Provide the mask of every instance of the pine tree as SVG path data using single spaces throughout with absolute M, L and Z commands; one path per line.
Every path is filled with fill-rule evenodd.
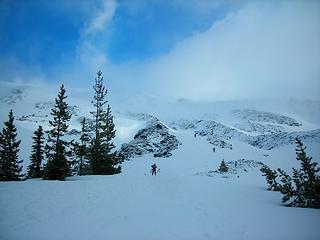
M 32 151 L 30 158 L 31 163 L 28 167 L 28 177 L 31 178 L 38 178 L 42 177 L 43 173 L 42 172 L 41 165 L 44 158 L 43 156 L 44 152 L 44 145 L 43 147 L 44 139 L 44 134 L 42 126 L 39 126 L 37 130 L 35 131 L 34 132 L 33 140 Z
M 14 124 L 14 119 L 13 112 L 11 109 L 8 116 L 8 121 L 4 122 L 5 126 L 2 131 L 0 138 L 0 163 L 1 161 L 0 168 L 1 166 L 0 173 L 0 179 L 6 181 L 19 180 L 23 175 L 21 174 L 22 168 L 21 163 L 24 161 L 18 159 L 19 146 L 22 140 L 16 140 L 17 136 L 17 130 Z
M 91 112 L 94 118 L 94 136 L 91 142 L 90 147 L 90 151 L 89 155 L 91 166 L 92 174 L 107 174 L 109 175 L 119 173 L 121 172 L 121 167 L 118 165 L 120 161 L 115 152 L 111 152 L 115 147 L 112 141 L 115 136 L 115 127 L 113 122 L 113 118 L 109 104 L 107 106 L 107 111 L 103 109 L 107 102 L 105 99 L 107 94 L 107 89 L 104 87 L 103 82 L 102 72 L 98 71 L 96 79 L 95 77 L 94 94 L 94 99 L 92 102 L 96 110 Z
M 279 168 L 278 167 L 279 176 L 281 179 L 282 184 L 279 184 L 279 189 L 282 194 L 283 194 L 282 201 L 282 202 L 286 202 L 287 201 L 292 197 L 293 197 L 294 193 L 294 189 L 292 185 L 292 180 L 290 176 L 283 170 Z
M 312 158 L 307 156 L 305 151 L 306 147 L 305 147 L 300 139 L 296 138 L 295 143 L 296 141 L 297 146 L 296 151 L 296 157 L 297 161 L 300 161 L 301 166 L 301 170 L 305 179 L 306 179 L 305 183 L 307 184 L 307 188 L 311 187 L 317 180 L 319 178 L 316 173 L 319 172 L 319 169 L 316 162 L 311 162 Z
M 90 140 L 89 131 L 89 126 L 86 120 L 86 118 L 82 118 L 81 122 L 81 130 L 80 143 L 76 142 L 74 145 L 74 152 L 77 159 L 75 162 L 75 172 L 79 175 L 84 175 L 89 173 L 89 166 L 87 161 L 89 148 L 88 149 L 88 144 Z
M 53 116 L 53 120 L 48 122 L 52 129 L 48 131 L 48 142 L 45 147 L 45 151 L 48 161 L 45 168 L 44 175 L 44 179 L 53 180 L 64 180 L 69 173 L 69 164 L 67 158 L 70 153 L 67 149 L 70 145 L 68 141 L 64 140 L 63 137 L 68 131 L 68 124 L 67 124 L 71 117 L 71 114 L 68 109 L 68 105 L 65 101 L 67 97 L 65 94 L 66 92 L 63 84 L 61 85 L 58 96 L 55 100 L 55 104 L 51 111 L 51 115 Z
M 277 186 L 277 189 L 273 190 L 278 190 L 283 194 L 282 201 L 286 206 L 295 207 L 301 207 L 320 208 L 320 176 L 316 174 L 319 170 L 316 162 L 311 162 L 312 158 L 307 156 L 305 150 L 306 149 L 300 139 L 296 138 L 295 142 L 297 143 L 296 152 L 296 158 L 300 163 L 301 167 L 298 169 L 293 168 L 292 177 L 283 170 L 279 168 L 277 169 L 279 174 L 269 169 L 265 169 L 261 172 L 267 173 L 265 174 L 269 187 Z M 278 175 L 281 180 L 281 184 L 277 184 L 276 179 Z
M 219 170 L 221 172 L 228 172 L 228 168 L 223 159 L 220 165 Z
M 291 182 L 295 183 L 293 188 L 289 191 L 285 189 L 286 185 L 282 186 L 280 190 L 284 195 L 283 202 L 288 202 L 287 206 L 299 207 L 303 207 L 320 208 L 320 178 L 317 174 L 319 171 L 319 169 L 316 162 L 312 162 L 312 157 L 308 157 L 305 151 L 306 147 L 305 147 L 300 139 L 296 138 L 295 142 L 297 143 L 296 152 L 296 159 L 300 162 L 301 168 L 298 170 L 293 168 L 293 176 Z
M 277 183 L 276 179 L 278 176 L 277 172 L 275 170 L 271 170 L 268 166 L 264 165 L 263 165 L 260 170 L 263 174 L 262 175 L 266 177 L 266 179 L 268 186 L 268 190 L 274 191 L 278 191 L 279 189 L 278 183 Z
M 5 162 L 3 156 L 2 158 L 3 146 L 3 136 L 1 131 L 0 134 L 0 181 L 5 179 Z

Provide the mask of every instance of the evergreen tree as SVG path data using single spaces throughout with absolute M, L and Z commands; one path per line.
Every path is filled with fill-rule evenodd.
M 223 159 L 220 165 L 219 170 L 221 172 L 228 172 L 228 168 Z
M 282 202 L 286 202 L 287 201 L 292 197 L 293 197 L 294 193 L 294 189 L 292 185 L 292 180 L 290 176 L 283 170 L 279 168 L 277 169 L 281 178 L 281 180 L 282 184 L 279 184 L 279 191 L 283 194 L 282 201 Z
M 277 191 L 279 190 L 279 187 L 277 182 L 276 179 L 278 176 L 277 172 L 275 170 L 271 170 L 268 166 L 265 165 L 264 164 L 260 170 L 266 178 L 266 179 L 268 186 L 268 190 Z
M 76 142 L 74 145 L 74 152 L 77 159 L 75 162 L 75 172 L 79 175 L 84 175 L 89 173 L 89 166 L 87 160 L 89 148 L 88 149 L 88 144 L 90 140 L 89 131 L 89 126 L 86 120 L 86 118 L 82 118 L 81 122 L 81 130 L 80 143 Z
M 297 146 L 296 151 L 296 158 L 299 162 L 300 160 L 301 167 L 301 171 L 305 180 L 306 187 L 309 188 L 316 182 L 319 177 L 316 173 L 319 172 L 319 169 L 316 162 L 311 162 L 312 158 L 307 156 L 305 151 L 306 147 L 305 147 L 300 139 L 296 138 L 295 143 L 296 141 Z
M 89 155 L 91 167 L 92 174 L 107 174 L 109 175 L 119 173 L 121 172 L 121 167 L 119 166 L 120 160 L 115 152 L 111 152 L 115 147 L 112 141 L 115 136 L 115 127 L 113 122 L 113 118 L 109 104 L 107 106 L 107 110 L 103 109 L 107 102 L 105 99 L 107 94 L 107 89 L 104 87 L 103 82 L 102 72 L 98 70 L 97 77 L 95 78 L 94 93 L 94 99 L 92 102 L 94 106 L 95 110 L 91 112 L 94 118 L 94 135 L 90 145 L 90 150 Z
M 1 166 L 0 173 L 0 179 L 6 181 L 16 180 L 20 180 L 23 175 L 21 174 L 22 168 L 21 164 L 23 161 L 18 160 L 19 147 L 21 140 L 16 140 L 17 132 L 16 128 L 14 124 L 14 119 L 13 112 L 11 109 L 8 116 L 8 121 L 4 122 L 5 126 L 2 131 L 0 138 L 0 163 L 1 161 L 0 168 Z
M 34 132 L 33 140 L 32 151 L 30 158 L 31 163 L 28 167 L 28 177 L 31 178 L 38 178 L 42 177 L 43 173 L 42 174 L 41 164 L 43 160 L 44 148 L 43 144 L 44 142 L 44 134 L 42 126 L 39 126 L 37 130 L 35 131 Z
M 68 108 L 68 104 L 65 101 L 67 97 L 65 94 L 66 92 L 63 84 L 61 85 L 58 96 L 55 100 L 55 104 L 51 111 L 51 115 L 53 116 L 53 120 L 48 122 L 51 128 L 48 132 L 48 142 L 45 147 L 45 151 L 48 161 L 45 168 L 44 175 L 44 179 L 53 180 L 64 180 L 69 173 L 69 164 L 67 158 L 70 153 L 67 149 L 69 146 L 69 142 L 63 139 L 63 136 L 67 133 L 68 125 L 67 124 L 71 117 L 71 114 Z
M 311 162 L 312 158 L 307 156 L 305 150 L 306 149 L 300 139 L 296 138 L 295 142 L 297 143 L 296 152 L 296 158 L 300 163 L 300 169 L 293 168 L 292 177 L 283 170 L 279 168 L 277 168 L 279 175 L 274 171 L 265 168 L 263 171 L 265 175 L 270 188 L 276 186 L 278 187 L 273 190 L 279 190 L 283 195 L 282 202 L 286 203 L 286 206 L 295 207 L 301 207 L 320 208 L 320 176 L 316 174 L 319 170 L 316 162 Z M 277 184 L 276 179 L 278 175 L 281 179 L 281 184 Z
M 303 207 L 320 208 L 320 178 L 317 174 L 319 171 L 319 169 L 316 162 L 312 162 L 312 157 L 307 157 L 305 150 L 306 149 L 300 139 L 296 138 L 295 143 L 296 141 L 297 146 L 296 151 L 296 159 L 300 162 L 301 168 L 298 170 L 293 168 L 293 175 L 290 179 L 290 184 L 294 183 L 294 187 L 288 187 L 289 183 L 283 184 L 280 189 L 281 193 L 284 194 L 283 202 L 288 202 L 287 206 L 299 207 Z M 282 181 L 285 182 L 285 180 L 290 178 L 287 176 L 282 176 Z M 281 173 L 281 169 L 277 170 Z
M 3 180 L 4 180 L 5 176 L 5 162 L 3 156 L 2 158 L 3 146 L 3 136 L 1 131 L 0 134 L 0 181 Z

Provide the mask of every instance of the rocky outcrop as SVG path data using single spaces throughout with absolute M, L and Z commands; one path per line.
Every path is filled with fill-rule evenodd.
M 291 126 L 301 126 L 302 124 L 294 119 L 290 117 L 274 113 L 269 112 L 259 111 L 251 109 L 246 109 L 242 110 L 234 110 L 232 113 L 234 116 L 244 120 L 246 120 L 254 122 L 262 122 L 279 124 Z
M 170 134 L 169 128 L 162 123 L 158 119 L 154 118 L 148 122 L 146 127 L 138 131 L 135 135 L 133 140 L 126 144 L 123 144 L 121 148 L 120 153 L 125 159 L 135 158 L 147 154 L 153 154 L 154 157 L 168 157 L 172 155 L 172 151 L 177 148 L 181 144 L 174 135 Z
M 177 129 L 190 129 L 194 130 L 195 137 L 199 136 L 206 137 L 207 141 L 215 147 L 232 149 L 231 139 L 235 139 L 249 144 L 253 146 L 267 150 L 294 143 L 295 138 L 300 138 L 304 142 L 316 142 L 320 143 L 320 129 L 308 131 L 304 131 L 286 132 L 284 127 L 280 125 L 253 123 L 245 126 L 251 131 L 241 131 L 237 128 L 228 126 L 213 120 L 180 120 L 170 124 Z M 294 124 L 288 118 L 285 124 Z M 249 135 L 249 133 L 256 133 L 256 135 Z

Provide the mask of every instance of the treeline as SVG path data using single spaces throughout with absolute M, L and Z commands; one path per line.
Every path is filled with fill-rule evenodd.
M 22 174 L 22 161 L 18 156 L 21 140 L 17 140 L 17 130 L 14 124 L 13 110 L 9 110 L 8 121 L 4 122 L 4 127 L 0 133 L 0 181 L 16 181 L 27 178 L 42 178 L 48 180 L 64 180 L 67 176 L 78 175 L 111 175 L 120 173 L 122 158 L 115 150 L 115 146 L 112 140 L 116 137 L 116 132 L 110 105 L 106 99 L 107 91 L 103 83 L 102 71 L 98 71 L 93 88 L 94 94 L 92 102 L 94 110 L 90 112 L 93 117 L 92 123 L 89 127 L 88 119 L 84 117 L 81 120 L 81 132 L 78 141 L 70 140 L 65 136 L 68 131 L 68 124 L 72 115 L 68 107 L 66 91 L 62 83 L 58 95 L 55 99 L 55 103 L 51 111 L 52 118 L 49 122 L 49 131 L 44 131 L 41 125 L 34 131 L 32 149 L 30 156 L 30 164 L 27 170 L 27 175 Z

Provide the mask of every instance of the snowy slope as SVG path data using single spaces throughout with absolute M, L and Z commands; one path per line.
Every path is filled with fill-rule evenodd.
M 152 151 L 141 151 L 139 156 L 123 163 L 121 174 L 114 176 L 92 176 L 72 177 L 63 182 L 56 181 L 30 180 L 19 182 L 0 182 L 0 239 L 153 239 L 277 239 L 318 239 L 320 232 L 318 225 L 320 221 L 320 211 L 315 209 L 286 208 L 281 205 L 281 197 L 279 193 L 266 191 L 265 181 L 259 170 L 259 161 L 273 168 L 280 167 L 288 171 L 297 165 L 292 140 L 295 135 L 307 134 L 307 153 L 319 162 L 320 156 L 319 126 L 316 121 L 309 121 L 309 117 L 305 119 L 299 113 L 282 111 L 279 105 L 247 102 L 203 103 L 194 103 L 183 100 L 160 103 L 149 97 L 145 99 L 141 95 L 138 99 L 139 104 L 122 102 L 116 103 L 113 109 L 118 136 L 116 142 L 118 148 L 133 141 L 140 129 L 146 137 L 138 138 L 140 147 L 151 146 Z M 32 133 L 39 124 L 46 125 L 50 116 L 50 99 L 46 96 L 35 97 L 30 94 L 31 90 L 26 89 L 25 93 L 15 92 L 9 101 L 0 101 L 1 110 L 0 117 L 1 122 L 6 121 L 8 109 L 13 108 L 17 120 L 18 136 L 22 139 L 21 148 L 21 156 L 24 160 L 24 166 L 28 165 Z M 79 116 L 90 116 L 90 100 L 70 96 L 70 103 L 75 113 L 71 121 L 70 129 L 79 129 Z M 154 154 L 159 148 L 163 149 L 171 148 L 172 144 L 160 144 L 162 137 L 173 136 L 180 143 L 170 150 L 171 156 L 154 158 Z M 231 166 L 237 162 L 237 166 L 232 173 L 222 175 L 215 172 L 223 158 Z M 258 117 L 252 117 L 248 120 L 245 109 L 255 109 L 254 113 L 261 112 L 270 121 L 260 121 Z M 161 170 L 157 176 L 150 176 L 150 167 L 155 162 Z M 312 120 L 318 119 L 317 110 L 313 110 Z M 221 147 L 221 140 L 233 147 Z M 159 121 L 150 127 L 150 118 Z M 240 111 L 242 115 L 237 117 L 233 111 Z M 288 121 L 300 124 L 287 125 Z M 251 139 L 260 140 L 254 144 Z M 77 137 L 76 133 L 67 137 Z M 159 122 L 161 127 L 156 127 Z
M 1 196 L 0 201 L 1 211 L 1 239 L 45 239 L 88 239 L 228 239 L 318 239 L 320 231 L 317 227 L 320 220 L 319 210 L 281 207 L 279 193 L 266 191 L 264 181 L 257 168 L 248 168 L 248 172 L 239 173 L 239 178 L 235 176 L 224 177 L 219 175 L 212 177 L 197 174 L 216 169 L 222 157 L 227 161 L 240 159 L 245 157 L 266 162 L 278 161 L 277 155 L 267 158 L 263 157 L 263 150 L 247 149 L 243 143 L 234 143 L 236 152 L 224 149 L 216 153 L 211 152 L 207 142 L 203 139 L 194 140 L 192 132 L 180 132 L 176 134 L 183 144 L 170 159 L 154 159 L 149 155 L 138 160 L 125 162 L 122 174 L 115 176 L 95 176 L 73 177 L 66 182 L 34 180 L 16 183 L 0 183 Z M 148 171 L 154 160 L 162 170 L 156 177 L 150 175 Z M 283 161 L 292 161 L 290 154 Z

